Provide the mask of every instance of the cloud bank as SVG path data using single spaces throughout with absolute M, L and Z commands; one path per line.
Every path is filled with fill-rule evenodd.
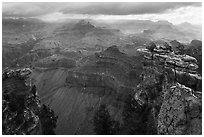
M 202 3 L 200 2 L 153 2 L 135 2 L 129 3 L 119 2 L 115 3 L 111 2 L 105 3 L 100 2 L 72 3 L 69 2 L 65 3 L 42 2 L 26 3 L 16 3 L 4 2 L 2 5 L 2 13 L 3 17 L 36 17 L 44 20 L 45 21 L 54 21 L 69 18 L 82 18 L 115 19 L 136 19 L 141 18 L 139 19 L 160 20 L 167 20 L 173 23 L 185 22 L 190 22 L 196 24 L 202 23 L 202 9 Z

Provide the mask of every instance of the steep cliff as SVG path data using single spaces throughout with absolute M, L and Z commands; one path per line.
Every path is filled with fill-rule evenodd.
M 35 85 L 31 86 L 28 78 L 31 72 L 30 68 L 26 68 L 24 69 L 12 70 L 8 70 L 8 69 L 3 72 L 2 79 L 3 90 L 2 92 L 3 96 L 2 101 L 2 126 L 3 134 L 7 135 L 18 134 L 16 135 L 29 134 L 54 134 L 54 133 L 53 129 L 57 126 L 56 125 L 57 118 L 54 113 L 50 108 L 45 105 L 41 105 L 40 100 L 37 94 Z
M 140 105 L 147 104 L 151 105 L 153 111 L 154 119 L 153 119 L 157 126 L 157 130 L 158 134 L 202 134 L 202 100 L 201 96 L 202 84 L 202 78 L 200 74 L 196 71 L 198 68 L 197 61 L 195 58 L 185 54 L 181 55 L 175 53 L 171 46 L 167 43 L 160 45 L 156 43 L 152 43 L 145 49 L 137 49 L 143 55 L 145 59 L 144 64 L 144 70 L 141 76 L 143 80 L 138 86 L 138 91 L 135 95 L 135 99 Z
M 164 95 L 164 100 L 162 104 L 160 112 L 158 116 L 158 134 L 180 135 L 198 135 L 202 134 L 202 104 L 201 97 L 202 95 L 198 93 L 194 93 L 195 91 L 185 86 L 178 83 L 174 83 L 176 84 L 172 84 L 169 88 L 164 89 L 165 94 Z

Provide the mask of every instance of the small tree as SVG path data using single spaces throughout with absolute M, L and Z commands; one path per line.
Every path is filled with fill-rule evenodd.
M 157 133 L 157 127 L 154 116 L 153 117 L 153 113 L 149 113 L 147 119 L 147 130 L 146 134 L 149 135 L 156 135 Z
M 109 112 L 106 105 L 102 104 L 104 105 L 100 105 L 99 109 L 96 112 L 94 116 L 94 130 L 96 134 L 101 135 L 111 135 L 116 134 L 119 129 L 119 123 L 111 119 Z
M 40 115 L 41 122 L 43 129 L 42 131 L 43 135 L 55 135 L 54 128 L 56 128 L 57 124 L 56 126 L 57 122 L 58 116 L 55 116 L 54 111 L 47 106 L 43 104 L 41 109 L 40 113 L 39 117 Z
M 151 107 L 146 103 L 142 105 L 138 104 L 136 100 L 135 100 L 133 96 L 129 95 L 126 100 L 125 103 L 122 115 L 123 117 L 123 124 L 120 130 L 122 132 L 119 134 L 134 135 L 138 135 L 153 134 L 152 131 L 153 123 L 151 123 L 151 126 L 147 126 L 150 124 L 151 118 L 150 116 L 149 118 Z M 152 129 L 147 129 L 150 128 Z

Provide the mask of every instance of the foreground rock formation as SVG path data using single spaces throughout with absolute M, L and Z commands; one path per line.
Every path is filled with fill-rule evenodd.
M 164 96 L 164 100 L 162 104 L 160 112 L 158 116 L 158 134 L 182 135 L 186 134 L 187 135 L 198 135 L 202 134 L 202 109 L 201 94 L 194 94 L 192 89 L 178 83 L 174 83 L 168 90 L 167 88 Z
M 26 69 L 11 70 L 7 69 L 3 72 L 2 79 L 2 86 L 3 84 L 2 91 L 3 95 L 2 102 L 3 107 L 2 108 L 2 124 L 3 134 L 7 135 L 18 134 L 16 135 L 29 134 L 54 134 L 53 128 L 57 127 L 56 126 L 56 122 L 57 118 L 54 114 L 53 110 L 52 110 L 48 107 L 44 105 L 41 105 L 40 100 L 37 94 L 35 85 L 31 86 L 31 84 L 28 78 L 32 71 L 28 68 L 24 68 Z
M 145 59 L 144 64 L 144 71 L 142 75 L 143 80 L 138 86 L 139 91 L 135 94 L 135 98 L 141 106 L 145 103 L 151 104 L 152 108 L 152 112 L 155 116 L 154 120 L 157 125 L 157 130 L 158 134 L 168 134 L 173 135 L 182 134 L 180 135 L 189 134 L 202 134 L 202 96 L 201 92 L 202 84 L 202 77 L 195 71 L 198 67 L 196 58 L 183 54 L 184 55 L 175 54 L 170 45 L 167 43 L 163 45 L 159 45 L 152 43 L 145 49 L 138 49 L 139 52 L 143 54 Z

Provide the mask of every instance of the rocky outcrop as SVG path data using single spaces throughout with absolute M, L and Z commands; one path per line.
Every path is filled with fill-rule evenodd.
M 195 58 L 196 58 L 197 62 L 197 63 L 199 67 L 197 70 L 200 75 L 202 75 L 202 41 L 198 40 L 193 40 L 189 43 L 191 44 L 184 44 L 179 42 L 175 40 L 174 40 L 170 42 L 170 44 L 172 47 L 173 51 L 177 54 L 186 54 L 191 56 Z
M 153 43 L 145 49 L 137 49 L 143 55 L 145 59 L 144 64 L 144 70 L 141 76 L 143 80 L 138 86 L 138 91 L 135 95 L 136 101 L 141 105 L 148 103 L 153 108 L 154 112 L 154 119 L 157 119 L 156 123 L 157 127 L 158 134 L 168 134 L 172 135 L 176 134 L 202 134 L 202 100 L 201 96 L 202 82 L 202 77 L 198 74 L 196 70 L 198 69 L 197 61 L 194 57 L 184 54 L 175 54 L 170 45 L 165 44 L 161 46 Z
M 192 40 L 190 44 L 187 46 L 185 51 L 186 53 L 187 54 L 196 58 L 197 59 L 199 68 L 198 69 L 199 74 L 202 75 L 202 41 L 196 40 Z
M 198 40 L 192 40 L 190 44 L 190 46 L 200 47 L 202 45 L 202 41 Z
M 41 106 L 40 100 L 37 94 L 36 88 L 35 85 L 31 86 L 31 84 L 27 78 L 31 74 L 31 70 L 28 68 L 24 68 L 26 69 L 11 70 L 7 69 L 3 72 L 2 77 L 2 92 L 3 96 L 2 101 L 2 124 L 3 134 L 7 135 L 11 135 L 15 134 L 19 135 L 26 134 L 54 134 L 53 128 L 55 128 L 56 124 L 57 117 L 55 116 L 53 111 L 51 109 L 44 105 Z
M 160 112 L 158 116 L 158 134 L 180 135 L 186 135 L 190 134 L 193 135 L 197 135 L 202 134 L 202 109 L 201 94 L 197 93 L 195 94 L 193 90 L 189 88 L 178 83 L 176 83 L 171 85 L 169 89 L 165 89 L 164 100 L 162 104 Z
M 174 40 L 170 42 L 171 46 L 173 50 L 176 54 L 184 54 L 185 52 L 185 46 L 176 40 Z
M 85 34 L 91 31 L 96 27 L 94 26 L 88 21 L 84 20 L 81 20 L 76 24 L 75 25 L 72 29 L 73 30 L 78 31 L 82 34 L 84 35 Z
M 170 45 L 166 46 L 167 44 L 166 45 L 160 46 L 149 46 L 148 49 L 138 49 L 139 52 L 143 54 L 145 59 L 146 59 L 145 65 L 156 67 L 158 68 L 158 67 L 167 73 L 168 77 L 168 79 L 171 79 L 171 81 L 177 81 L 180 83 L 192 88 L 196 90 L 200 90 L 202 86 L 202 78 L 200 74 L 196 71 L 198 69 L 197 60 L 193 57 L 185 54 L 181 55 L 176 55 L 173 50 L 172 52 L 169 47 L 169 46 Z M 186 82 L 187 78 L 189 80 Z

